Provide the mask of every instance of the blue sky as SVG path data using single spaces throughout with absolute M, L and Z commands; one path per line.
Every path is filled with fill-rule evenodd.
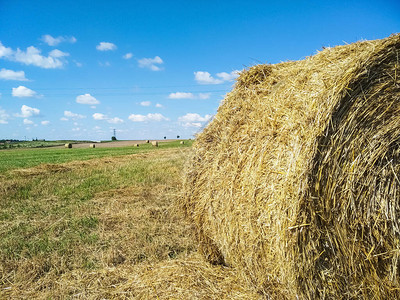
M 86 1 L 0 0 L 0 138 L 21 139 L 76 139 L 101 140 L 110 139 L 115 128 L 119 139 L 152 139 L 181 137 L 188 138 L 200 130 L 215 113 L 225 94 L 231 89 L 238 71 L 259 63 L 276 63 L 289 60 L 297 60 L 316 53 L 324 46 L 333 46 L 365 39 L 379 39 L 400 31 L 400 1 L 219 1 Z

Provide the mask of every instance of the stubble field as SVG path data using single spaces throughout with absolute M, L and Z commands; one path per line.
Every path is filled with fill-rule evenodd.
M 257 293 L 245 289 L 234 271 L 226 267 L 210 265 L 199 255 L 191 227 L 175 208 L 174 203 L 180 194 L 185 163 L 190 152 L 190 142 L 182 145 L 175 141 L 162 143 L 157 149 L 145 144 L 137 148 L 130 147 L 95 149 L 69 149 L 9 150 L 0 152 L 0 270 L 0 298 L 72 299 L 76 298 L 89 299 L 133 298 L 138 299 L 175 299 L 258 298 Z

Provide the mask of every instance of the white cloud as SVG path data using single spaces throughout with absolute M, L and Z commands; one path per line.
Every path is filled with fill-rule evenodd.
M 194 72 L 195 78 L 196 81 L 201 84 L 218 84 L 223 83 L 223 80 L 219 79 L 213 78 L 209 72 L 199 71 L 198 72 Z
M 64 117 L 66 117 L 66 118 L 61 118 L 60 120 L 64 121 L 68 121 L 68 119 L 67 118 L 70 118 L 74 120 L 86 118 L 86 116 L 71 112 L 72 111 L 64 111 Z
M 223 83 L 227 81 L 231 81 L 238 77 L 238 75 L 240 71 L 236 70 L 235 70 L 230 73 L 223 72 L 215 74 L 218 78 L 214 78 L 209 72 L 201 71 L 194 72 L 196 82 L 200 84 L 219 84 Z
M 7 80 L 12 80 L 25 81 L 29 81 L 25 78 L 25 74 L 24 71 L 17 71 L 9 70 L 2 68 L 0 71 L 0 79 Z
M 140 105 L 143 106 L 150 106 L 151 104 L 151 102 L 149 101 L 144 101 L 140 102 Z
M 107 51 L 116 50 L 117 48 L 117 46 L 115 44 L 107 42 L 100 42 L 100 44 L 96 46 L 96 49 L 100 51 Z
M 93 119 L 98 120 L 106 120 L 107 118 L 104 114 L 100 113 L 95 113 L 92 115 Z
M 165 117 L 161 114 L 157 113 L 151 114 L 153 113 L 150 113 L 146 115 L 135 114 L 131 114 L 128 118 L 130 118 L 128 119 L 134 122 L 155 121 L 168 121 L 169 119 Z
M 223 72 L 219 73 L 216 74 L 216 76 L 220 78 L 224 81 L 232 81 L 238 77 L 240 72 L 239 70 L 235 70 L 230 73 Z
M 209 121 L 212 117 L 212 115 L 206 115 L 203 117 L 200 115 L 196 113 L 187 113 L 187 114 L 178 118 L 178 121 L 181 122 L 205 122 Z
M 158 103 L 155 105 L 155 107 L 160 108 L 164 107 L 163 106 L 162 104 Z
M 81 130 L 79 127 L 77 128 L 73 128 L 72 131 L 77 132 Z
M 202 123 L 198 122 L 190 122 L 192 123 L 186 122 L 188 123 L 183 123 L 182 126 L 185 127 L 194 127 L 198 128 L 202 127 Z
M 110 118 L 107 116 L 101 113 L 94 113 L 92 116 L 94 120 L 104 120 L 111 124 L 117 124 L 125 122 L 121 119 L 117 117 Z
M 146 116 L 144 115 L 136 114 L 132 114 L 127 118 L 130 120 L 134 122 L 143 122 L 147 120 Z
M 94 97 L 89 94 L 83 94 L 85 95 L 80 95 L 76 97 L 76 102 L 82 104 L 87 104 L 91 105 L 100 104 L 100 102 Z
M 25 87 L 26 86 L 19 86 L 16 88 L 12 88 L 12 96 L 15 97 L 23 98 L 24 97 L 33 97 L 37 96 L 37 93 L 34 91 L 30 89 Z
M 168 97 L 170 99 L 193 99 L 194 97 L 195 96 L 191 93 L 183 92 L 177 92 L 175 93 L 170 93 Z
M 21 114 L 16 114 L 17 117 L 28 118 L 33 116 L 38 115 L 40 114 L 40 110 L 36 108 L 34 108 L 24 105 L 22 105 L 21 110 Z
M 210 97 L 210 93 L 200 93 L 196 95 L 192 93 L 188 92 L 177 92 L 175 93 L 170 93 L 168 97 L 170 99 L 209 99 Z
M 28 119 L 24 119 L 23 122 L 25 125 L 29 125 L 34 124 L 34 122 Z
M 44 121 L 41 121 L 41 124 L 45 126 L 49 125 L 50 123 L 50 121 L 46 121 L 48 120 Z
M 10 48 L 5 47 L 1 42 L 0 40 L 0 58 L 4 57 L 7 58 L 11 57 L 13 53 L 13 50 Z
M 209 93 L 199 93 L 198 96 L 199 99 L 204 99 L 202 100 L 206 99 L 209 99 L 211 94 Z
M 113 117 L 115 118 L 111 118 L 107 119 L 107 122 L 111 124 L 116 124 L 125 122 L 123 120 L 117 117 Z
M 147 68 L 153 71 L 159 71 L 163 69 L 156 65 L 158 65 L 163 64 L 163 60 L 158 56 L 153 57 L 155 58 L 143 58 L 138 60 L 139 67 L 143 68 Z
M 163 114 L 157 113 L 153 113 L 155 114 L 150 113 L 148 114 L 147 115 L 148 120 L 157 121 L 167 121 L 170 120 L 162 115 Z
M 49 45 L 50 46 L 55 46 L 62 42 L 62 37 L 55 38 L 50 35 L 43 35 L 42 37 L 42 41 Z
M 69 53 L 63 52 L 57 49 L 55 49 L 50 52 L 49 51 L 49 56 L 56 58 L 60 58 L 62 57 L 69 56 Z
M 6 111 L 0 108 L 0 124 L 8 124 L 9 115 L 6 112 Z
M 126 53 L 123 57 L 124 59 L 128 59 L 127 60 L 132 58 L 133 56 L 133 54 L 131 53 Z
M 68 121 L 70 119 L 63 117 L 61 117 L 60 120 L 63 121 Z
M 9 59 L 15 61 L 23 63 L 27 65 L 32 65 L 47 69 L 58 68 L 63 67 L 65 61 L 61 58 L 69 54 L 62 52 L 58 50 L 55 53 L 54 50 L 50 52 L 48 57 L 41 55 L 41 51 L 33 46 L 29 46 L 25 52 L 18 49 L 14 51 L 12 55 Z M 60 58 L 60 52 L 64 54 Z M 57 56 L 51 56 L 55 54 Z
M 19 49 L 19 48 L 15 51 L 10 48 L 5 47 L 0 41 L 0 58 L 3 57 L 9 60 L 19 62 L 28 65 L 32 65 L 47 69 L 54 68 L 60 68 L 64 66 L 65 61 L 63 57 L 69 54 L 58 50 L 54 52 L 54 50 L 49 53 L 48 57 L 41 55 L 41 51 L 33 46 L 28 47 L 25 52 Z
M 42 36 L 41 40 L 50 46 L 56 46 L 62 42 L 65 42 L 74 43 L 78 40 L 75 37 L 71 36 L 72 37 L 60 36 L 55 38 L 50 35 L 47 34 Z

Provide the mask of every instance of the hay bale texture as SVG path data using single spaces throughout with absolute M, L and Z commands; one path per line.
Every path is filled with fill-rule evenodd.
M 152 141 L 152 146 L 158 147 L 158 141 Z
M 72 148 L 72 144 L 70 143 L 66 143 L 65 146 L 65 148 Z
M 90 143 L 89 148 L 95 148 L 97 146 L 95 144 L 91 144 Z
M 344 298 L 387 299 L 400 298 L 400 42 L 400 34 L 382 40 L 366 41 L 326 49 L 313 56 L 300 61 L 286 62 L 273 65 L 257 65 L 241 73 L 234 88 L 225 98 L 213 120 L 196 139 L 192 161 L 186 177 L 184 194 L 181 205 L 196 227 L 201 250 L 211 262 L 228 264 L 238 269 L 245 280 L 265 294 L 287 299 L 340 299 Z

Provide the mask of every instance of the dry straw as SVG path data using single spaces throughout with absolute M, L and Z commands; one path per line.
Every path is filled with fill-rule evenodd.
M 72 148 L 72 144 L 70 143 L 66 143 L 65 146 L 65 148 Z
M 148 140 L 146 140 L 146 143 L 150 143 L 150 141 Z
M 152 146 L 158 147 L 158 141 L 152 141 Z
M 95 144 L 91 144 L 90 143 L 89 148 L 95 148 L 97 146 Z
M 343 298 L 388 299 L 400 298 L 400 45 L 400 34 L 382 40 L 366 41 L 325 49 L 314 56 L 298 61 L 255 66 L 241 74 L 232 92 L 228 94 L 214 119 L 197 138 L 181 204 L 190 220 L 195 224 L 202 251 L 210 261 L 230 265 L 238 269 L 246 281 L 267 295 L 292 299 L 339 299 Z
M 184 141 L 180 141 L 181 146 L 182 145 L 186 143 Z
M 139 147 L 139 144 L 134 144 L 134 147 Z

